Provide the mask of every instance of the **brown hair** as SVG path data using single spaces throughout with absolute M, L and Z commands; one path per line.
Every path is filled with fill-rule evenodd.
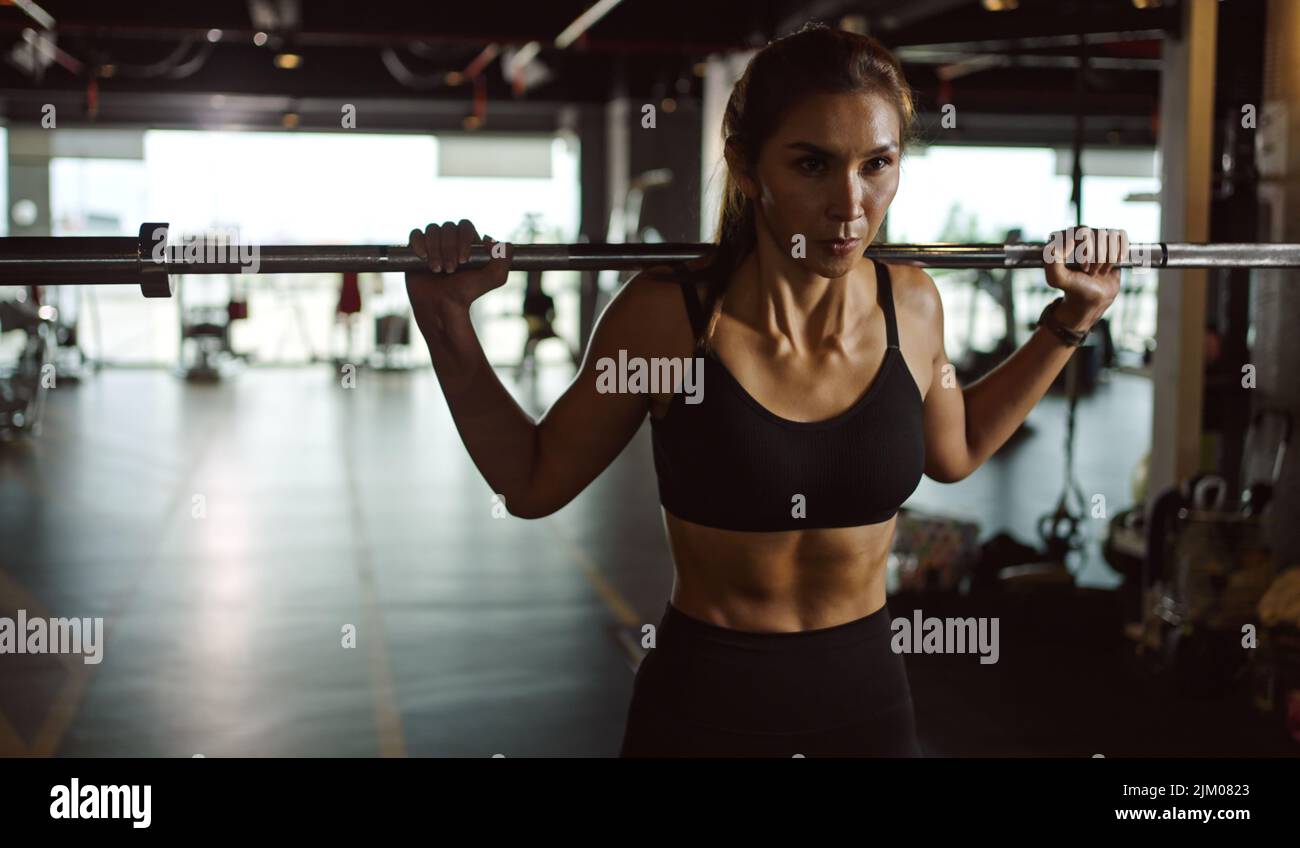
M 796 32 L 772 41 L 755 54 L 731 92 L 722 121 L 721 132 L 724 144 L 734 144 L 748 170 L 756 166 L 762 146 L 777 128 L 785 112 L 793 104 L 811 94 L 868 91 L 882 95 L 898 108 L 900 123 L 900 156 L 912 134 L 915 121 L 913 96 L 897 59 L 877 39 L 811 22 Z M 702 344 L 707 347 L 713 334 L 730 277 L 756 245 L 756 221 L 753 207 L 728 165 L 715 238 L 718 247 L 710 270 L 707 300 L 711 314 Z

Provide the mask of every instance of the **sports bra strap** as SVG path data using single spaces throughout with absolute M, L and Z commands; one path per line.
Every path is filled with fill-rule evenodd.
M 888 268 L 877 260 L 873 260 L 877 279 L 877 298 L 884 311 L 887 331 L 887 343 L 889 347 L 899 348 L 899 344 L 896 319 L 890 274 Z
M 708 316 L 706 311 L 698 296 L 694 277 L 684 265 L 675 264 L 670 267 L 682 290 L 685 304 L 696 342 L 702 338 L 707 328 Z

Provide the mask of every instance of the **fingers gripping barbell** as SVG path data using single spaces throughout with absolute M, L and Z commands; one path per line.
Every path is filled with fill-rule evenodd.
M 170 274 L 263 274 L 370 272 L 428 272 L 428 263 L 406 245 L 316 245 L 300 246 L 219 244 L 217 250 L 188 251 L 167 241 L 168 224 L 145 223 L 136 237 L 0 237 L 0 285 L 139 284 L 145 297 L 169 297 L 173 292 Z M 713 253 L 716 245 L 687 243 L 618 244 L 580 243 L 572 244 L 524 244 L 512 246 L 512 270 L 624 270 L 691 261 Z M 1123 267 L 1183 268 L 1300 268 L 1300 244 L 1230 243 L 1162 243 L 1130 244 L 1128 259 L 1114 264 Z M 1031 268 L 1049 265 L 1044 243 L 1003 244 L 880 244 L 867 247 L 866 256 L 880 261 L 939 268 Z M 474 245 L 463 268 L 481 268 L 491 260 L 489 244 Z

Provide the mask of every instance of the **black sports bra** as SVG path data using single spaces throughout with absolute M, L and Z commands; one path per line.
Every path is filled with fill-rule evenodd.
M 897 327 L 888 268 L 876 262 L 878 301 L 885 311 L 888 346 L 874 381 L 848 410 L 819 422 L 794 422 L 771 413 L 746 391 L 712 350 L 698 354 L 708 315 L 699 300 L 694 283 L 699 274 L 678 266 L 673 271 L 684 297 L 697 344 L 697 355 L 703 355 L 703 394 L 697 403 L 685 403 L 685 394 L 677 392 L 661 420 L 651 416 L 655 468 L 662 506 L 677 518 L 712 527 L 757 532 L 866 525 L 889 520 L 918 486 L 925 464 L 922 399 L 898 345 Z

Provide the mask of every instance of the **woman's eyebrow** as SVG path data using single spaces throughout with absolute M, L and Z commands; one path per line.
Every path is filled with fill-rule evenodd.
M 835 158 L 837 154 L 806 141 L 796 141 L 786 145 L 787 149 L 801 150 L 828 158 Z M 891 141 L 866 152 L 865 156 L 873 156 L 897 150 L 897 144 Z

